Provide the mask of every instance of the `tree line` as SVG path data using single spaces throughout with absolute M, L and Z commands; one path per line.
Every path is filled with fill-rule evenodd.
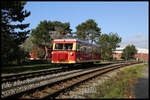
M 122 39 L 117 33 L 112 32 L 107 34 L 108 33 L 103 33 L 102 34 L 101 29 L 95 21 L 94 19 L 89 19 L 76 26 L 76 32 L 72 32 L 72 30 L 70 27 L 70 23 L 68 22 L 53 21 L 47 20 L 40 21 L 40 22 L 35 29 L 29 30 L 25 30 L 29 25 L 29 23 L 25 24 L 21 24 L 25 19 L 27 17 L 31 14 L 30 13 L 29 11 L 24 10 L 24 5 L 27 3 L 24 1 L 12 1 L 8 2 L 6 1 L 2 1 L 1 4 L 2 9 L 1 10 L 1 14 L 2 24 L 1 28 L 2 34 L 1 33 L 2 43 L 2 48 L 1 46 L 2 52 L 1 51 L 2 56 L 1 57 L 3 64 L 7 64 L 15 62 L 20 63 L 25 60 L 25 57 L 27 57 L 32 47 L 37 46 L 44 45 L 45 47 L 46 48 L 47 44 L 50 48 L 52 46 L 52 42 L 54 39 L 69 38 L 75 38 L 92 43 L 100 45 L 102 50 L 102 57 L 106 59 L 112 59 L 112 55 L 113 51 L 114 50 L 118 47 Z M 16 22 L 20 24 L 13 24 L 11 23 Z M 23 45 L 23 48 L 18 47 Z M 16 29 L 18 29 L 21 31 L 16 31 Z M 45 48 L 45 50 L 46 54 L 47 52 Z M 39 55 L 41 54 L 40 52 Z

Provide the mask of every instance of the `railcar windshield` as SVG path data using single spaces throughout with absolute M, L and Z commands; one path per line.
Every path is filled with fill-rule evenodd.
M 72 50 L 73 44 L 74 43 L 56 43 L 55 45 L 55 49 L 53 50 Z

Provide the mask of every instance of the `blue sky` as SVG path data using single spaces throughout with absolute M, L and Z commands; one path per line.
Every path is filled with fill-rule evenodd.
M 102 33 L 107 33 L 107 34 L 111 32 L 118 33 L 119 36 L 122 37 L 122 41 L 120 44 L 121 46 L 125 46 L 129 44 L 133 44 L 137 47 L 144 48 L 148 48 L 148 20 L 148 2 L 86 2 L 72 2 L 53 2 L 44 2 L 38 1 L 34 2 L 29 1 L 25 6 L 26 10 L 31 12 L 31 15 L 27 18 L 25 19 L 24 23 L 30 23 L 29 29 L 33 29 L 41 22 L 39 21 L 48 20 L 53 21 L 70 22 L 71 28 L 73 31 L 71 32 L 76 32 L 76 26 L 89 19 L 94 19 L 97 23 L 100 28 Z

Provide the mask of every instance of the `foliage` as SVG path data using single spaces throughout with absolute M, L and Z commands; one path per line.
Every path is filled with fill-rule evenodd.
M 18 46 L 23 43 L 26 38 L 27 38 L 27 33 L 28 35 L 30 31 L 28 30 L 23 30 L 25 29 L 30 25 L 28 24 L 22 24 L 22 23 L 26 17 L 28 17 L 30 14 L 30 12 L 28 12 L 25 10 L 24 9 L 24 5 L 27 3 L 23 1 L 1 1 L 1 44 L 2 42 L 1 49 L 1 56 L 2 64 L 8 64 L 8 63 L 13 61 L 20 62 L 19 60 L 23 57 L 19 58 L 21 56 L 19 56 L 22 50 L 19 50 Z
M 31 34 L 33 38 L 32 37 L 32 41 L 33 43 L 38 45 L 42 43 L 45 44 L 50 41 L 49 31 L 48 26 L 49 28 L 48 23 L 45 19 L 45 21 L 42 22 L 42 20 L 40 23 L 36 28 L 32 30 Z
M 53 21 L 55 22 L 51 22 L 53 26 L 53 29 L 55 29 L 51 31 L 56 31 L 56 33 L 51 34 L 54 35 L 58 34 L 58 36 L 52 36 L 53 39 L 59 38 L 63 38 L 72 37 L 72 32 L 71 34 L 72 29 L 70 29 L 70 23 L 68 22 L 64 23 L 57 21 Z
M 87 41 L 91 41 L 91 43 L 96 42 L 98 40 L 98 36 L 99 37 L 101 32 L 101 28 L 99 28 L 97 23 L 92 19 L 88 19 L 88 20 L 82 23 L 77 26 L 76 27 L 77 32 L 76 30 L 75 34 L 75 37 L 81 40 Z
M 122 56 L 120 56 L 124 59 L 128 59 L 127 60 L 135 58 L 134 57 L 134 56 L 137 52 L 137 50 L 135 46 L 133 45 L 127 45 L 123 50 Z
M 24 10 L 24 6 L 25 2 L 15 1 L 9 1 L 11 2 L 5 1 L 1 1 L 1 8 L 2 6 L 1 12 L 2 25 L 1 30 L 3 34 L 3 31 L 6 36 L 6 34 L 9 35 L 10 38 L 14 38 L 13 39 L 17 45 L 18 45 L 24 42 L 24 41 L 27 37 L 27 34 L 29 34 L 29 30 L 27 31 L 20 31 L 16 32 L 15 29 L 18 29 L 23 30 L 29 26 L 29 24 L 23 24 L 22 25 L 23 20 L 30 15 L 30 12 L 28 12 L 25 10 L 24 12 L 23 8 Z M 22 23 L 20 24 L 17 24 L 18 21 L 18 23 Z M 16 22 L 15 24 L 12 23 Z
M 45 50 L 44 49 L 39 47 L 38 49 L 37 47 L 37 55 L 39 58 L 43 58 L 45 54 Z
M 36 46 L 37 45 L 33 44 L 31 40 L 34 38 L 30 36 L 29 36 L 22 45 L 25 51 L 29 52 L 30 53 L 31 52 L 31 48 Z
M 117 49 L 115 48 L 118 47 L 119 47 L 119 43 L 121 42 L 121 37 L 119 37 L 117 33 L 112 33 L 112 32 L 108 34 L 101 34 L 100 38 L 99 36 L 99 41 L 96 43 L 99 44 L 101 47 L 101 52 L 102 56 L 101 54 L 102 58 L 107 59 L 113 58 L 112 57 L 113 50 Z
M 45 21 L 41 21 L 39 25 L 34 29 L 32 31 L 31 36 L 35 38 L 31 40 L 33 41 L 32 42 L 35 44 L 39 44 L 38 45 L 43 43 L 44 44 L 46 45 L 46 43 L 51 43 L 51 40 L 58 38 L 63 38 L 67 36 L 65 35 L 71 34 L 70 24 L 68 23 L 62 23 L 58 21 L 50 22 L 52 21 L 43 20 Z
M 53 21 L 53 22 L 45 20 L 43 21 L 41 21 L 39 25 L 34 29 L 33 29 L 31 33 L 31 38 L 32 36 L 31 40 L 34 45 L 41 46 L 41 45 L 45 46 L 45 60 L 48 52 L 46 48 L 48 45 L 48 47 L 50 46 L 51 48 L 52 44 L 51 44 L 53 39 L 60 38 L 66 38 L 67 36 L 71 36 L 71 32 L 70 25 L 69 23 L 64 23 L 57 21 Z M 43 55 L 43 51 L 39 50 L 38 49 L 38 54 L 41 58 Z

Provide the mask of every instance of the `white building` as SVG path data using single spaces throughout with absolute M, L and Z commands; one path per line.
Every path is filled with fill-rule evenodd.
M 144 48 L 136 48 L 137 50 L 137 54 L 135 54 L 135 58 L 137 58 L 141 60 L 148 60 L 148 53 L 149 55 L 148 49 Z M 123 49 L 126 47 L 118 47 L 120 48 L 116 48 L 115 52 L 114 50 L 113 58 L 120 59 L 121 59 L 121 55 L 123 51 Z

